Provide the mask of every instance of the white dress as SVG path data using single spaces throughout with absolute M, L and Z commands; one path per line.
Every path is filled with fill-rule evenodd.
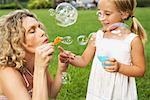
M 114 58 L 119 62 L 124 64 L 131 65 L 131 53 L 130 55 L 131 48 L 130 46 L 132 41 L 137 35 L 133 33 L 132 33 L 123 40 L 119 40 L 113 39 L 103 38 L 103 33 L 102 31 L 98 31 L 96 34 L 96 39 L 95 43 L 96 47 L 96 51 L 92 66 L 89 80 L 87 93 L 86 100 L 137 100 L 137 93 L 135 79 L 134 77 L 129 77 L 117 72 L 113 73 L 112 73 L 105 71 L 102 65 L 97 56 L 103 51 L 107 52 L 109 55 L 109 57 Z

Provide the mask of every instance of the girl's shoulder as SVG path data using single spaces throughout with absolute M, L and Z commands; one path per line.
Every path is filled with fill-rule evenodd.
M 125 41 L 126 41 L 130 44 L 132 44 L 132 42 L 138 39 L 139 40 L 140 39 L 138 35 L 134 33 L 130 33 L 125 39 Z
M 143 44 L 141 38 L 137 35 L 135 33 L 135 37 L 134 35 L 133 38 L 130 40 L 132 48 L 134 46 L 143 46 Z

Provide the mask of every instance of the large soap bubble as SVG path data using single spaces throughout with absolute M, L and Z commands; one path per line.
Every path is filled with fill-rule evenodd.
M 65 27 L 69 26 L 73 24 L 77 21 L 78 13 L 76 9 L 77 8 L 74 8 L 71 4 L 64 2 L 65 3 L 61 3 L 56 7 L 55 11 L 54 9 L 49 9 L 50 14 L 51 16 L 55 15 L 55 20 L 56 18 L 57 25 L 64 27 Z

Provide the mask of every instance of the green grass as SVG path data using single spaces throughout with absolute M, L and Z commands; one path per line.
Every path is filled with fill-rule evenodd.
M 50 16 L 49 17 L 48 9 L 44 10 L 31 10 L 35 13 L 36 13 L 39 19 L 39 20 L 43 22 L 47 28 L 48 34 L 49 32 L 50 41 L 53 41 L 55 37 L 60 36 L 64 36 L 69 35 L 73 37 L 74 42 L 70 45 L 58 44 L 64 47 L 65 49 L 70 50 L 75 53 L 78 54 L 82 54 L 86 46 L 81 46 L 77 43 L 76 39 L 80 34 L 84 34 L 88 36 L 89 33 L 97 31 L 101 26 L 98 21 L 97 18 L 96 14 L 96 10 L 80 10 L 79 12 L 79 16 L 77 21 L 74 25 L 67 27 L 64 28 L 57 25 L 56 24 L 54 17 Z M 88 81 L 90 70 L 91 63 L 85 68 L 76 68 L 70 65 L 68 71 L 71 77 L 71 81 L 70 83 L 63 86 L 58 96 L 57 100 L 85 100 L 86 93 Z M 148 41 L 145 47 L 145 51 L 147 66 L 146 72 L 144 77 L 137 78 L 136 77 L 139 100 L 150 100 L 150 68 L 149 70 L 150 64 L 150 42 Z M 138 8 L 136 12 L 136 16 L 141 22 L 147 32 L 148 36 L 150 32 L 150 8 Z M 50 65 L 49 68 L 50 72 L 54 77 L 56 72 L 57 66 L 57 59 L 58 51 L 57 46 L 56 46 L 53 60 Z M 0 10 L 0 16 L 9 12 L 11 10 Z M 147 37 L 150 39 L 150 36 Z

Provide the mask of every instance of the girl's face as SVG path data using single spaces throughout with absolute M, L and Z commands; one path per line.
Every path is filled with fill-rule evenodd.
M 121 13 L 117 9 L 113 1 L 111 0 L 100 0 L 98 6 L 98 12 L 97 12 L 99 17 L 99 21 L 100 20 L 102 24 L 104 29 L 105 29 L 109 26 L 114 23 L 121 22 L 122 22 L 122 17 Z
M 35 48 L 43 44 L 48 43 L 48 36 L 47 38 L 46 34 L 42 28 L 42 26 L 40 22 L 39 22 L 35 19 L 31 17 L 24 17 L 22 21 L 23 21 L 22 25 L 25 29 L 25 41 L 24 45 L 26 49 L 31 50 L 32 50 L 33 53 L 35 49 Z

